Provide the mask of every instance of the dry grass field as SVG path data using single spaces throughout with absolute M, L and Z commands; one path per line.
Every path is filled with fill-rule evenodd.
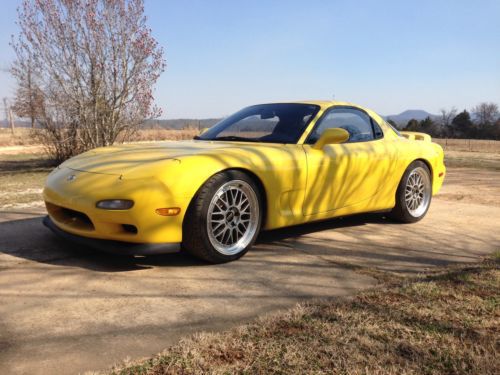
M 21 146 L 32 145 L 36 144 L 35 140 L 30 135 L 32 129 L 24 128 L 15 129 L 14 134 L 12 134 L 11 130 L 6 128 L 0 128 L 0 147 L 11 146 Z
M 191 139 L 200 133 L 200 130 L 194 128 L 180 129 L 182 130 L 169 129 L 157 128 L 155 129 L 143 129 L 138 131 L 129 141 L 130 142 L 152 141 L 175 140 L 182 140 Z
M 130 142 L 149 141 L 172 140 L 176 140 L 191 139 L 200 132 L 198 129 L 192 128 L 179 130 L 158 128 L 151 129 L 144 129 L 140 130 L 129 140 Z M 22 146 L 37 145 L 36 141 L 31 133 L 31 129 L 27 128 L 16 128 L 13 135 L 10 129 L 0 128 L 0 147 L 13 146 Z
M 492 140 L 486 140 L 464 139 L 445 139 L 433 138 L 433 141 L 441 145 L 445 151 L 467 151 L 472 152 L 495 153 L 500 153 L 500 141 Z

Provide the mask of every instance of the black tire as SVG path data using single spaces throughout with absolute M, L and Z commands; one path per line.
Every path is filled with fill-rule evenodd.
M 413 223 L 422 219 L 426 214 L 430 206 L 432 198 L 432 180 L 430 171 L 427 165 L 421 161 L 414 161 L 407 168 L 399 184 L 396 194 L 396 204 L 395 206 L 388 216 L 397 221 L 405 223 Z M 411 188 L 410 175 L 419 172 L 424 180 L 427 179 L 428 186 L 425 186 L 425 191 L 422 205 L 417 207 L 419 209 L 412 210 L 408 207 L 412 203 L 407 203 L 406 194 L 412 195 L 414 193 L 406 190 Z
M 208 262 L 216 264 L 233 261 L 242 257 L 254 243 L 260 231 L 263 211 L 261 193 L 258 185 L 250 176 L 240 171 L 228 170 L 212 176 L 198 191 L 193 198 L 186 213 L 183 224 L 183 238 L 182 247 L 191 254 Z M 256 222 L 252 221 L 252 216 L 248 213 L 250 230 L 240 237 L 242 249 L 237 249 L 235 253 L 222 253 L 226 250 L 220 248 L 225 246 L 214 237 L 215 229 L 209 235 L 209 226 L 214 225 L 208 218 L 210 209 L 214 210 L 215 205 L 212 200 L 217 200 L 215 194 L 226 187 L 232 190 L 231 183 L 245 188 L 246 193 L 251 197 L 246 197 L 253 203 L 248 205 L 253 207 L 254 215 Z M 230 225 L 237 226 L 245 224 L 236 224 L 227 222 L 227 210 L 224 214 L 215 213 L 225 218 L 225 227 Z M 233 230 L 227 229 L 230 233 L 231 241 L 233 238 Z M 252 189 L 255 196 L 247 189 Z M 230 217 L 236 217 L 240 214 L 235 214 Z M 234 232 L 236 239 L 239 233 Z M 222 235 L 223 242 L 226 235 Z M 248 214 L 243 213 L 241 217 Z M 219 246 L 219 250 L 215 247 Z

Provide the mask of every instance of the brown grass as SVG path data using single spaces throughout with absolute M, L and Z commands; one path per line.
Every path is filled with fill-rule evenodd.
M 467 151 L 472 152 L 495 153 L 500 153 L 500 141 L 492 140 L 485 140 L 463 139 L 445 139 L 433 138 L 433 141 L 441 145 L 445 151 Z
M 196 135 L 197 135 L 201 132 L 197 129 L 192 128 L 179 130 L 169 129 L 158 128 L 154 129 L 143 129 L 138 131 L 132 138 L 127 141 L 131 142 L 148 141 L 176 140 L 181 140 L 192 139 Z
M 500 171 L 500 153 L 488 152 L 479 152 L 457 151 L 450 150 L 445 152 L 445 164 L 447 167 L 468 168 L 473 168 L 495 170 Z
M 35 140 L 30 135 L 32 130 L 28 128 L 20 128 L 16 129 L 13 135 L 10 129 L 4 128 L 0 128 L 0 147 L 7 146 L 21 146 L 32 145 L 36 144 Z
M 152 129 L 144 129 L 140 130 L 129 139 L 128 142 L 149 141 L 176 140 L 191 139 L 201 132 L 197 129 L 191 128 L 178 130 L 158 128 L 154 128 Z M 37 145 L 36 140 L 31 135 L 31 129 L 27 128 L 16 128 L 14 134 L 11 133 L 10 129 L 0 128 L 0 147 L 11 146 L 20 146 Z M 120 138 L 119 141 L 123 141 Z
M 500 316 L 500 269 L 497 257 L 481 264 L 450 268 L 446 271 L 362 293 L 350 300 L 304 303 L 289 311 L 222 333 L 194 335 L 156 357 L 143 362 L 113 371 L 114 374 L 230 374 L 234 373 L 247 374 L 327 373 L 344 374 L 497 374 L 500 367 L 498 355 Z

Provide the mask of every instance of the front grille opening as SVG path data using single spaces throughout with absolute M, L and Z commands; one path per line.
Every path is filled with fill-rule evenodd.
M 125 232 L 132 234 L 137 234 L 138 232 L 137 227 L 133 225 L 129 224 L 122 224 L 122 227 Z
M 89 217 L 84 213 L 63 207 L 59 206 L 46 202 L 47 211 L 52 218 L 56 221 L 60 223 L 77 229 L 91 231 L 95 229 L 93 224 Z

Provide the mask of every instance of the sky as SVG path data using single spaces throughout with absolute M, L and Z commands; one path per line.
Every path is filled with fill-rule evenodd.
M 303 0 L 231 0 L 145 0 L 145 10 L 154 36 L 164 48 L 167 67 L 156 86 L 155 93 L 156 104 L 162 108 L 164 118 L 203 118 L 227 116 L 245 106 L 259 103 L 308 99 L 333 99 L 358 103 L 384 115 L 396 114 L 407 109 L 423 109 L 435 114 L 442 108 L 469 109 L 483 100 L 500 104 L 500 0 L 373 1 Z M 10 36 L 17 33 L 16 8 L 21 0 L 3 0 L 0 18 L 0 98 L 13 96 L 15 85 L 6 70 L 13 59 L 13 53 L 9 45 Z

